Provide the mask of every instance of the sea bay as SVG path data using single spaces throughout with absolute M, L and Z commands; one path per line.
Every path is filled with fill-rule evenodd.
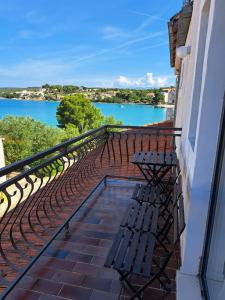
M 92 103 L 101 110 L 104 116 L 113 115 L 116 120 L 122 120 L 124 125 L 143 125 L 155 122 L 159 122 L 166 119 L 166 109 L 152 106 L 150 105 L 132 104 Z M 24 116 L 33 118 L 53 127 L 57 127 L 56 112 L 59 102 L 51 101 L 36 101 L 26 100 L 4 99 L 0 99 L 0 120 L 7 115 L 18 116 Z

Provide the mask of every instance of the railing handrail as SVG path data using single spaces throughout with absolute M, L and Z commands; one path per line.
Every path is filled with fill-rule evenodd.
M 163 127 L 151 125 L 141 126 L 122 125 L 107 125 L 107 130 L 108 128 L 125 129 L 146 129 L 154 131 L 154 130 L 165 131 L 169 131 L 167 130 L 174 131 L 182 131 L 182 128 L 176 127 Z
M 181 132 L 183 128 L 167 127 L 163 127 L 151 125 L 147 126 L 140 126 L 120 125 L 104 125 L 96 129 L 93 129 L 89 131 L 74 138 L 66 140 L 65 142 L 58 144 L 48 149 L 37 153 L 31 156 L 21 160 L 17 161 L 2 168 L 0 168 L 0 177 L 6 175 L 27 165 L 28 165 L 33 162 L 43 158 L 57 151 L 67 147 L 75 143 L 104 129 L 105 129 L 106 133 L 108 128 L 113 129 L 113 128 L 118 129 L 146 129 L 152 131 L 168 131 L 168 130 L 176 132 L 177 131 Z
M 68 146 L 85 138 L 100 131 L 105 128 L 106 130 L 107 128 L 106 124 L 96 129 L 91 130 L 74 138 L 67 140 L 64 142 L 56 145 L 43 151 L 39 152 L 38 153 L 24 159 L 17 161 L 2 168 L 0 168 L 0 177 L 8 174 L 14 171 L 19 169 L 24 166 L 28 165 L 32 162 L 38 160 L 47 156 L 63 148 L 68 147 Z

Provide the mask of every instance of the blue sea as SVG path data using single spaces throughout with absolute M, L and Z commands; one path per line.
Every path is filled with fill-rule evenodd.
M 158 108 L 153 106 L 148 105 L 126 104 L 116 104 L 94 103 L 95 106 L 101 110 L 104 116 L 113 115 L 116 120 L 122 120 L 124 125 L 143 125 L 155 122 L 159 122 L 166 119 L 166 109 L 162 108 Z M 53 127 L 57 127 L 56 112 L 57 107 L 59 104 L 59 102 L 49 101 L 37 101 L 6 99 L 0 99 L 0 119 L 7 115 L 18 116 L 25 116 L 33 118 Z

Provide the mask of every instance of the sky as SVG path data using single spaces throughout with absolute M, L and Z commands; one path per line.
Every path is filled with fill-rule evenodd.
M 145 88 L 173 85 L 175 81 L 174 72 L 169 63 L 169 55 L 167 23 L 171 16 L 180 10 L 182 4 L 182 0 L 91 0 L 66 0 L 62 1 L 56 0 L 0 0 L 0 34 L 1 38 L 0 51 L 0 87 L 16 87 L 39 86 L 46 83 L 53 84 L 67 84 L 102 87 Z

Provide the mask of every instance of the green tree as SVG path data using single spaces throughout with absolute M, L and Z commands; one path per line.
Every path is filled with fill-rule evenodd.
M 4 146 L 6 159 L 6 163 L 8 164 L 35 154 L 40 151 L 44 150 L 55 145 L 59 143 L 67 138 L 67 132 L 58 128 L 49 127 L 37 121 L 30 118 L 24 117 L 16 117 L 8 116 L 0 120 L 0 136 L 4 137 Z
M 66 96 L 61 102 L 57 109 L 57 118 L 60 128 L 66 128 L 70 124 L 71 124 L 78 128 L 80 134 L 89 130 L 95 128 L 99 127 L 104 122 L 104 118 L 99 109 L 96 108 L 91 102 L 91 100 L 80 94 L 77 94 L 72 96 Z
M 116 121 L 113 116 L 104 117 L 99 109 L 98 109 L 92 104 L 91 100 L 80 94 L 70 96 L 66 96 L 61 102 L 57 109 L 57 118 L 60 128 L 64 128 L 67 134 L 69 135 L 72 133 L 81 134 L 91 129 L 99 127 L 106 124 L 122 124 L 122 121 Z
M 62 89 L 63 93 L 66 94 L 71 94 L 76 92 L 80 89 L 79 88 L 78 86 L 68 85 L 64 85 Z
M 114 117 L 110 115 L 111 116 L 105 117 L 104 121 L 104 125 L 122 125 L 122 121 L 120 120 L 116 121 Z
M 157 105 L 160 103 L 163 103 L 164 101 L 164 97 L 163 93 L 158 90 L 154 90 L 154 94 L 155 94 L 152 99 L 152 104 Z

